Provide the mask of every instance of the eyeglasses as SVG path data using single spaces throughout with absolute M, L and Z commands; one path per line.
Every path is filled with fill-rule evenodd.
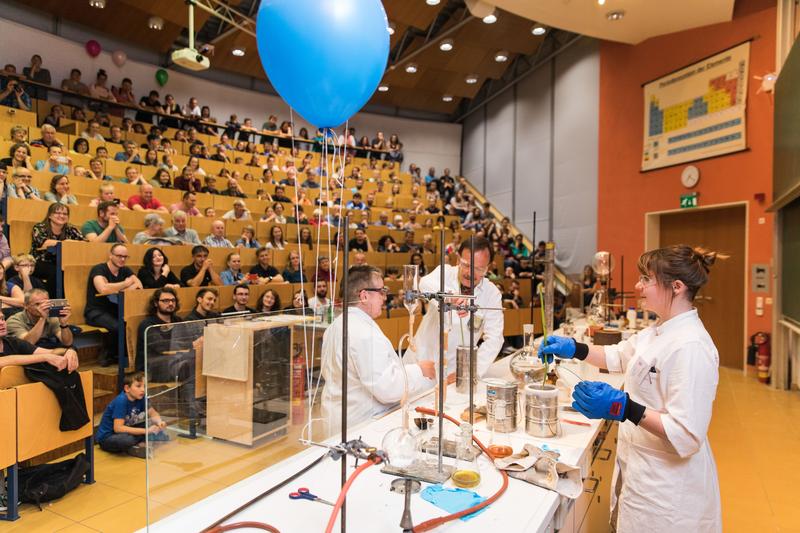
M 165 299 L 159 299 L 158 302 L 163 303 L 176 303 L 176 299 L 174 298 L 167 298 Z
M 384 296 L 388 295 L 389 291 L 388 287 L 383 286 L 385 287 L 373 288 L 371 288 L 373 287 L 361 289 L 364 291 L 371 292 L 375 292 L 383 294 Z
M 116 254 L 112 254 L 116 257 L 121 259 L 125 259 L 129 258 L 129 255 Z
M 475 267 L 474 270 L 476 275 L 485 275 L 489 269 L 488 265 L 485 267 Z M 462 260 L 459 263 L 460 268 L 469 271 L 471 267 L 470 263 Z

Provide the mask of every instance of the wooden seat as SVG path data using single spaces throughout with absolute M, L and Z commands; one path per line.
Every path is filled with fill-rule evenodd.
M 0 513 L 0 520 L 15 520 L 19 518 L 15 503 L 17 499 L 16 494 L 17 490 L 17 457 L 16 448 L 17 438 L 16 415 L 17 411 L 16 396 L 16 390 L 12 389 L 6 390 L 0 390 L 0 428 L 3 428 L 0 432 L 0 483 L 4 482 L 3 470 L 8 468 L 7 482 L 9 498 L 9 502 L 13 502 L 4 513 Z

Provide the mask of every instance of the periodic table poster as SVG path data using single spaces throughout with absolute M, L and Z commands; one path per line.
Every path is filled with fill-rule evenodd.
M 645 171 L 707 158 L 746 149 L 745 111 L 746 107 L 748 68 L 750 43 L 746 42 L 676 71 L 644 85 L 644 141 L 641 170 Z

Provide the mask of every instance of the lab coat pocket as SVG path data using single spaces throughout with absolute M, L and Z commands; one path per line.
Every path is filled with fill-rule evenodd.
M 627 391 L 634 400 L 656 410 L 660 410 L 663 405 L 659 387 L 660 371 L 650 362 L 639 356 L 633 361 L 626 380 L 626 385 Z

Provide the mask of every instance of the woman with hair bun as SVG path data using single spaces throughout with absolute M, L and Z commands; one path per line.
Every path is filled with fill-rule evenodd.
M 587 345 L 566 337 L 548 336 L 539 357 L 578 358 L 598 367 L 625 374 L 624 392 L 602 382 L 584 381 L 575 386 L 572 407 L 589 418 L 620 421 L 616 464 L 612 486 L 612 506 L 616 507 L 616 532 L 664 531 L 722 532 L 719 484 L 714 460 L 707 435 L 718 382 L 719 354 L 693 305 L 693 300 L 699 289 L 707 283 L 710 267 L 725 255 L 685 245 L 675 245 L 643 253 L 638 262 L 639 278 L 636 287 L 645 308 L 658 316 L 658 322 L 613 346 Z

